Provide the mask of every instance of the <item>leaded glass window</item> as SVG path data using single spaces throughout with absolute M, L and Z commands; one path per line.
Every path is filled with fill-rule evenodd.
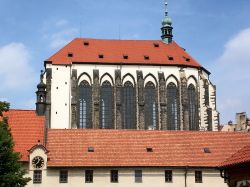
M 85 170 L 85 183 L 93 183 L 93 170 Z
M 173 175 L 172 177 L 173 173 L 172 175 L 172 170 L 165 170 L 165 181 L 166 183 L 170 183 L 173 182 Z
M 110 177 L 111 183 L 118 183 L 119 179 L 118 181 L 119 178 L 119 175 L 118 170 L 111 170 L 110 173 Z
M 145 120 L 145 128 L 148 129 L 157 129 L 158 118 L 156 117 L 158 116 L 157 101 L 156 103 L 157 98 L 155 85 L 151 82 L 148 82 L 145 86 L 144 92 L 145 106 L 145 112 L 144 116 Z
M 68 183 L 68 170 L 60 170 L 59 177 L 59 182 L 62 183 Z
M 79 108 L 79 128 L 92 128 L 92 112 L 91 114 L 92 108 L 92 86 L 85 80 L 81 82 L 79 86 L 79 104 L 78 102 Z
M 36 184 L 41 184 L 42 182 L 42 170 L 34 170 L 33 175 L 33 183 Z
M 195 171 L 195 183 L 202 183 L 202 171 Z
M 193 84 L 190 84 L 188 87 L 188 99 L 189 115 L 189 129 L 192 130 L 198 130 L 199 127 L 198 122 L 198 114 L 197 97 L 196 90 Z
M 168 130 L 178 130 L 180 129 L 179 122 L 179 91 L 175 84 L 171 82 L 171 83 L 168 84 L 167 89 L 167 126 Z
M 135 183 L 142 183 L 142 170 L 135 170 Z
M 106 129 L 105 128 L 109 129 L 112 128 L 113 124 L 113 90 L 112 86 L 109 81 L 105 81 L 101 86 L 100 93 L 100 128 Z
M 136 97 L 135 88 L 131 82 L 130 81 L 126 81 L 122 89 L 122 102 L 123 108 L 122 119 L 123 129 L 136 129 Z

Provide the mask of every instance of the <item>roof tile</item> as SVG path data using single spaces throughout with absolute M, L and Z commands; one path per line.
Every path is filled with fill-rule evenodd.
M 234 154 L 232 155 L 219 165 L 222 167 L 229 167 L 234 166 L 236 165 L 245 163 L 250 162 L 250 144 L 248 144 L 248 145 L 244 147 L 238 151 Z
M 89 129 L 85 130 L 77 129 L 78 130 L 71 129 L 65 130 L 50 129 L 48 132 L 48 144 L 47 148 L 49 151 L 49 166 L 66 166 L 70 167 L 79 166 L 94 166 L 98 167 L 113 166 L 178 166 L 211 167 L 216 167 L 229 156 L 237 151 L 250 141 L 249 133 L 209 132 L 174 131 L 153 131 L 131 130 L 117 130 Z M 94 147 L 95 151 L 90 154 L 87 150 L 89 146 Z M 211 152 L 208 154 L 204 153 L 204 148 L 209 148 Z M 146 147 L 153 147 L 153 152 L 147 152 Z
M 44 117 L 37 116 L 34 110 L 13 110 L 13 109 L 3 114 L 8 117 L 8 121 L 14 141 L 15 145 L 14 146 L 14 151 L 22 153 L 21 154 L 21 161 L 28 161 L 28 150 L 33 146 L 38 143 L 38 140 L 43 143 L 44 135 L 44 124 L 45 120 Z

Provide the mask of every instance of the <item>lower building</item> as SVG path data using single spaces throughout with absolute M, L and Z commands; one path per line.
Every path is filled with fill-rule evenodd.
M 197 186 L 207 186 L 220 187 L 227 186 L 227 179 L 223 179 L 224 174 L 224 170 L 221 166 L 224 161 L 249 144 L 250 138 L 249 133 L 231 132 L 172 131 L 126 130 L 102 129 L 48 129 L 44 128 L 46 123 L 44 117 L 38 117 L 34 111 L 20 110 L 11 110 L 4 115 L 9 116 L 9 121 L 15 144 L 15 151 L 20 152 L 22 156 L 21 160 L 23 167 L 27 169 L 27 175 L 32 179 L 27 186 L 104 186 L 114 186 L 118 187 L 137 186 L 186 186 L 190 187 Z
M 250 130 L 250 120 L 247 116 L 246 112 L 242 112 L 240 113 L 236 113 L 236 118 L 235 116 L 236 122 L 236 123 L 231 122 L 233 121 L 229 121 L 227 125 L 223 125 L 220 130 L 223 131 L 234 131 L 249 132 Z

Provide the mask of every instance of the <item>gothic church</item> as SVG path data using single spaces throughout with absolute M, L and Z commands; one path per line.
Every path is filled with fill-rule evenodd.
M 218 126 L 219 116 L 216 107 L 216 88 L 209 79 L 210 73 L 173 40 L 172 29 L 172 22 L 166 9 L 164 20 L 162 22 L 162 40 L 106 40 L 82 38 L 76 38 L 44 62 L 45 70 L 41 77 L 41 82 L 38 86 L 37 97 L 37 114 L 46 116 L 46 120 L 47 128 L 73 129 L 78 128 L 111 129 L 180 130 L 209 131 L 218 131 Z

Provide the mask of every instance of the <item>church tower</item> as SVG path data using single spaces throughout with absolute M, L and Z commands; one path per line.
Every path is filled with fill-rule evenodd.
M 36 108 L 36 112 L 38 116 L 43 116 L 45 114 L 46 104 L 46 86 L 43 82 L 43 71 L 41 71 L 40 79 L 40 83 L 37 85 L 37 89 L 38 89 L 36 92 L 37 97 Z
M 173 39 L 172 30 L 173 30 L 171 18 L 168 15 L 168 11 L 167 7 L 168 5 L 167 0 L 165 0 L 165 16 L 162 22 L 162 26 L 161 31 L 162 29 L 162 34 L 161 39 L 162 37 L 163 42 L 167 44 L 172 43 L 172 37 Z

